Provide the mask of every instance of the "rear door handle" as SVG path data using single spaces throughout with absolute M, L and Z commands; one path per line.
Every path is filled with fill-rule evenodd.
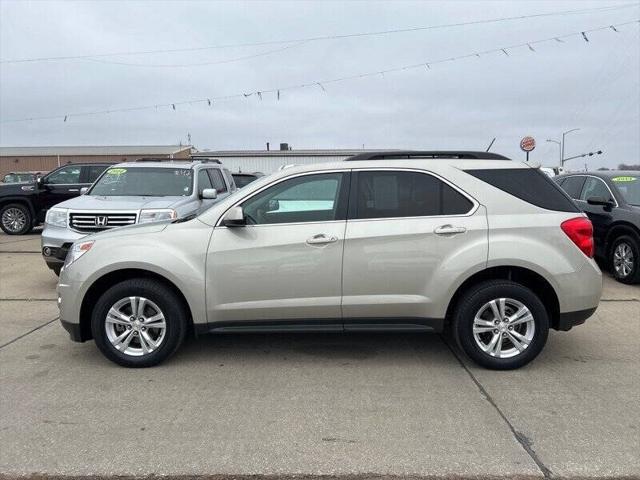
M 70 189 L 67 191 L 72 192 L 78 192 L 81 190 L 77 189 Z
M 332 243 L 337 242 L 338 238 L 334 236 L 329 236 L 325 234 L 317 234 L 312 237 L 308 239 L 307 239 L 306 243 L 310 245 L 315 245 Z
M 458 227 L 448 224 L 447 225 L 443 225 L 438 227 L 434 229 L 434 233 L 438 235 L 447 235 L 465 233 L 467 228 L 463 227 Z

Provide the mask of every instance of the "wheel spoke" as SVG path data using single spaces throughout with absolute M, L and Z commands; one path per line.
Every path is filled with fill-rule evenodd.
M 113 344 L 118 350 L 122 351 L 126 350 L 134 335 L 132 330 L 126 330 L 114 340 Z
M 494 325 L 488 326 L 480 326 L 474 325 L 473 328 L 473 333 L 479 334 L 486 333 L 493 331 L 496 327 Z
M 507 333 L 510 340 L 516 349 L 520 352 L 524 351 L 527 346 L 528 346 L 528 342 L 525 338 L 514 331 L 508 331 Z M 520 339 L 516 338 L 516 334 L 515 336 L 514 333 L 518 334 L 520 337 Z
M 145 350 L 145 353 L 151 352 L 157 348 L 157 344 L 154 341 L 149 335 L 148 332 L 144 331 L 142 332 L 141 333 L 141 345 L 144 342 L 143 350 Z
M 144 316 L 144 311 L 146 304 L 146 298 L 139 298 L 138 301 L 137 309 L 135 314 L 140 318 Z
M 136 297 L 129 297 L 130 302 L 131 314 L 133 316 L 137 314 L 137 306 L 138 298 Z
M 110 323 L 128 326 L 130 325 L 130 321 L 128 317 L 120 312 L 119 312 L 113 308 L 111 308 L 108 313 L 106 321 Z
M 496 300 L 492 300 L 489 304 L 491 308 L 492 312 L 494 316 L 494 320 L 502 320 L 503 317 L 499 306 Z M 498 299 L 499 301 L 503 301 L 505 299 Z

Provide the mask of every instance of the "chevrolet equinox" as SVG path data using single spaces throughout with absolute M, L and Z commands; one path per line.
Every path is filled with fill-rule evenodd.
M 60 320 L 74 341 L 94 340 L 105 357 L 125 367 L 153 367 L 174 353 L 188 334 L 290 331 L 362 331 L 449 332 L 464 352 L 476 363 L 491 369 L 517 369 L 534 359 L 545 345 L 549 328 L 566 331 L 588 319 L 597 308 L 602 290 L 601 272 L 594 261 L 592 224 L 562 189 L 538 169 L 489 152 L 376 152 L 357 155 L 340 162 L 293 167 L 259 179 L 197 215 L 104 231 L 78 240 L 68 252 L 58 285 Z

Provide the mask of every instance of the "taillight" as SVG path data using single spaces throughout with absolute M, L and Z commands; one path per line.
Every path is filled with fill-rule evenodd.
M 587 218 L 583 217 L 578 217 L 564 221 L 561 225 L 561 228 L 564 232 L 584 254 L 590 258 L 593 258 L 594 254 L 594 250 L 593 229 L 591 221 Z

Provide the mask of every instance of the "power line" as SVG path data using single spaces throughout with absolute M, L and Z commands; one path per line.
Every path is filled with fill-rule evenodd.
M 537 18 L 566 15 L 583 14 L 595 12 L 612 11 L 632 7 L 637 7 L 637 2 L 619 5 L 571 10 L 533 14 L 454 23 L 396 29 L 366 32 L 319 36 L 296 39 L 252 42 L 172 49 L 145 50 L 66 56 L 60 56 L 25 58 L 20 59 L 0 60 L 0 64 L 9 64 L 89 59 L 105 57 L 142 55 L 162 53 L 180 53 L 217 49 L 262 46 L 331 40 L 371 36 L 376 36 L 420 31 L 465 26 Z
M 240 98 L 246 98 L 256 95 L 261 101 L 264 94 L 276 94 L 279 101 L 281 92 L 297 89 L 310 88 L 318 88 L 326 93 L 326 85 L 345 81 L 365 78 L 416 69 L 430 69 L 432 65 L 456 61 L 496 53 L 502 53 L 508 55 L 507 51 L 523 47 L 533 51 L 532 45 L 548 42 L 559 42 L 563 43 L 561 39 L 578 36 L 589 42 L 588 34 L 604 30 L 615 30 L 617 34 L 622 33 L 616 29 L 627 25 L 640 23 L 639 18 L 632 21 L 564 34 L 486 50 L 474 52 L 467 54 L 381 70 L 323 80 L 317 80 L 311 82 L 268 89 L 220 96 L 150 105 L 128 107 L 88 112 L 81 112 L 47 116 L 4 120 L 0 120 L 0 123 L 12 123 L 29 121 L 62 119 L 66 123 L 71 117 L 91 116 L 104 114 L 119 113 L 164 108 L 169 108 L 175 111 L 177 106 L 184 105 L 206 104 L 210 107 L 214 106 L 214 102 Z
M 218 61 L 194 63 L 176 64 L 147 64 L 123 62 L 107 60 L 103 60 L 95 58 L 87 58 L 83 60 L 99 63 L 126 66 L 161 68 L 173 68 L 186 67 L 207 66 L 232 63 L 240 61 L 269 55 L 301 46 L 309 42 L 300 42 L 294 44 L 249 55 L 228 59 Z

